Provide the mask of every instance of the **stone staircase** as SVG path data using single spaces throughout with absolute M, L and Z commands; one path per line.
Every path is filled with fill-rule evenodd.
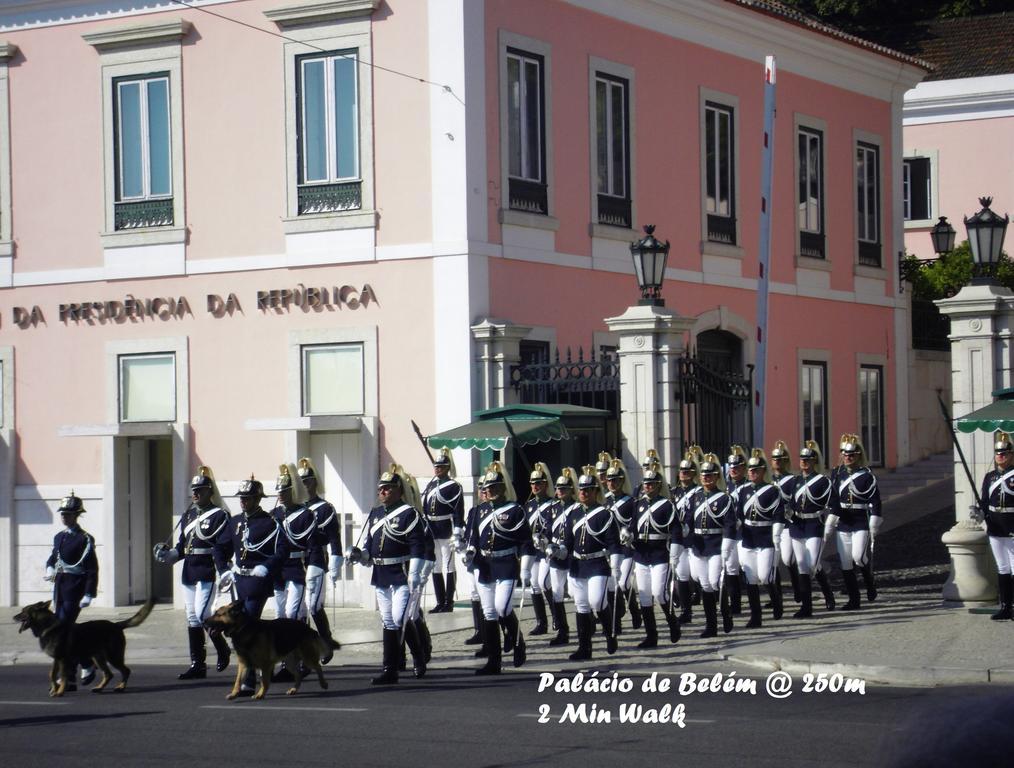
M 954 468 L 952 451 L 936 454 L 907 466 L 888 472 L 881 471 L 877 473 L 884 514 L 884 532 L 950 506 L 954 505 Z

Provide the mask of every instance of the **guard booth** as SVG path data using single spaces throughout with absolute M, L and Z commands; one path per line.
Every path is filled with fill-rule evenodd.
M 479 472 L 495 459 L 503 460 L 513 481 L 518 498 L 523 501 L 529 496 L 528 467 L 540 461 L 545 462 L 555 478 L 566 465 L 579 471 L 582 465 L 595 462 L 599 452 L 605 450 L 615 453 L 615 448 L 607 445 L 607 421 L 612 414 L 607 410 L 562 404 L 527 404 L 505 406 L 478 412 L 472 422 L 425 438 L 429 448 L 470 449 L 479 452 L 475 464 Z

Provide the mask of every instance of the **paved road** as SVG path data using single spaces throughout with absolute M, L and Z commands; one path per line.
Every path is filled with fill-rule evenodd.
M 0 753 L 4 765 L 53 768 L 88 765 L 92 755 L 101 765 L 166 766 L 206 764 L 245 767 L 271 765 L 428 766 L 579 765 L 583 768 L 674 764 L 688 761 L 696 768 L 742 765 L 757 767 L 879 765 L 887 747 L 906 738 L 907 721 L 915 717 L 920 742 L 932 736 L 923 708 L 953 705 L 972 698 L 979 713 L 997 697 L 997 687 L 916 689 L 867 685 L 865 693 L 803 693 L 797 678 L 793 695 L 777 701 L 765 692 L 765 678 L 743 678 L 744 685 L 754 680 L 758 693 L 643 693 L 644 675 L 631 676 L 631 693 L 539 693 L 540 673 L 512 672 L 480 684 L 468 669 L 435 669 L 422 681 L 407 680 L 395 688 L 376 689 L 365 684 L 373 668 L 347 667 L 327 671 L 328 692 L 309 682 L 298 696 L 287 697 L 277 685 L 263 702 L 224 700 L 232 677 L 227 673 L 191 685 L 177 682 L 175 666 L 136 667 L 130 690 L 124 694 L 79 692 L 54 701 L 46 696 L 45 667 L 26 665 L 0 669 Z M 620 707 L 633 702 L 650 709 L 682 704 L 683 725 L 620 723 Z M 559 723 L 568 706 L 584 703 L 588 714 L 609 712 L 611 723 Z M 678 689 L 679 675 L 659 675 Z M 728 674 L 733 668 L 717 666 L 713 669 Z

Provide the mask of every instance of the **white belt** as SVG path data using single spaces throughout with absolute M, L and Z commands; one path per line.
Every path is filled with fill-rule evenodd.
M 756 521 L 752 520 L 745 520 L 744 524 L 750 527 L 771 527 L 774 523 L 774 521 L 768 520 L 760 520 Z
M 73 565 L 59 565 L 56 569 L 58 573 L 62 573 L 74 575 L 80 575 L 85 573 L 85 569 L 81 566 Z
M 253 571 L 256 567 L 246 567 L 234 566 L 233 570 L 237 575 L 244 576 L 254 576 Z
M 854 509 L 858 510 L 860 509 L 864 510 L 868 508 L 868 504 L 864 503 L 862 504 L 848 503 L 839 505 L 844 509 Z
M 209 555 L 213 553 L 213 548 L 192 548 L 184 553 L 187 555 Z
M 495 550 L 481 550 L 482 555 L 486 558 L 496 559 L 499 558 L 503 558 L 517 555 L 518 549 L 517 547 L 511 547 L 511 548 Z
M 723 533 L 723 529 L 719 528 L 695 528 L 694 531 L 695 534 L 700 535 L 719 534 Z
M 801 519 L 815 519 L 820 517 L 821 512 L 814 512 L 812 513 L 797 513 L 794 517 Z
M 306 554 L 306 551 L 299 551 L 297 552 L 291 552 L 289 555 L 289 559 L 297 559 L 301 560 L 305 558 Z
M 574 558 L 581 560 L 588 560 L 606 557 L 607 553 L 604 549 L 597 552 L 585 554 L 581 553 L 573 553 Z
M 373 558 L 371 562 L 375 565 L 395 565 L 407 562 L 411 559 L 410 556 L 400 556 L 402 557 L 382 558 Z
M 447 515 L 435 516 L 426 516 L 427 521 L 434 522 L 451 520 L 453 517 L 452 513 Z
M 669 539 L 671 537 L 667 534 L 649 534 L 638 538 L 643 541 L 664 541 Z
M 1005 507 L 998 507 L 990 506 L 988 510 L 992 513 L 1014 513 L 1014 507 L 1007 508 Z

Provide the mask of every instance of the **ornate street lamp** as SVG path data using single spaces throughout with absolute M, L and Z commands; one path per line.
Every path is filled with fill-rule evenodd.
M 971 217 L 964 218 L 974 264 L 973 284 L 987 284 L 995 282 L 994 267 L 999 260 L 1009 219 L 1009 214 L 1001 218 L 989 208 L 992 197 L 983 197 L 978 200 L 984 208 Z
M 948 221 L 946 217 L 940 216 L 938 222 L 932 229 L 930 233 L 934 251 L 939 257 L 953 250 L 955 241 L 956 233 L 954 229 Z
M 642 294 L 639 305 L 656 306 L 663 307 L 664 303 L 661 292 L 670 244 L 667 240 L 664 244 L 654 237 L 654 225 L 644 225 L 645 237 L 631 244 L 630 249 L 634 264 L 636 278 Z

